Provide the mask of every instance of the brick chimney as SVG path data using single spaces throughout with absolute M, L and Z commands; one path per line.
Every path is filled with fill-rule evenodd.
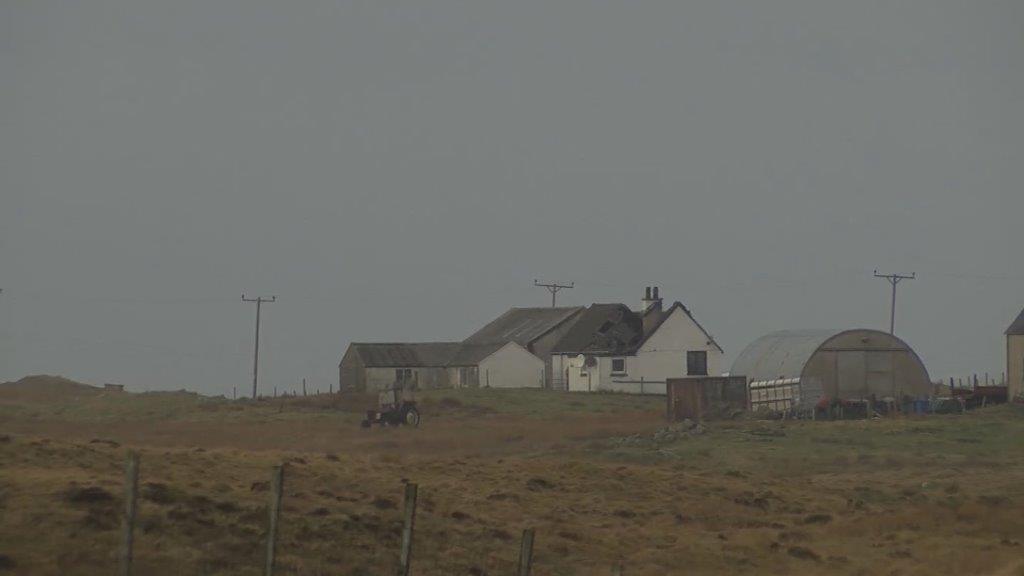
M 645 288 L 644 296 L 641 301 L 640 312 L 641 314 L 646 312 L 652 307 L 656 307 L 659 312 L 662 306 L 662 300 L 659 294 L 659 288 L 649 286 Z

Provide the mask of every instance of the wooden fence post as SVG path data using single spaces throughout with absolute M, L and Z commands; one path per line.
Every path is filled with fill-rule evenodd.
M 523 531 L 517 572 L 517 576 L 530 576 L 532 568 L 532 559 L 535 531 L 532 527 Z
M 275 565 L 276 541 L 284 478 L 284 468 L 282 464 L 274 467 L 272 475 L 269 510 L 269 524 L 268 528 L 265 573 L 266 576 L 272 576 Z
M 120 553 L 120 575 L 125 576 L 130 576 L 132 572 L 133 554 L 134 528 L 136 512 L 139 464 L 139 454 L 129 450 L 126 467 L 125 488 L 125 506 L 122 521 L 122 537 Z
M 404 519 L 398 573 L 399 576 L 408 576 L 411 565 L 411 555 L 413 539 L 417 494 L 418 489 L 417 484 L 411 483 L 407 483 L 405 490 L 404 511 L 403 515 Z

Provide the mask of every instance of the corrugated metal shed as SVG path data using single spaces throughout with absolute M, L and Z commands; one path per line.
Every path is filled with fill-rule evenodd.
M 505 343 L 513 341 L 527 348 L 535 340 L 546 334 L 584 309 L 583 307 L 556 307 L 554 308 L 512 308 L 502 315 L 479 330 L 464 341 L 465 344 L 474 345 Z
M 746 376 L 750 381 L 756 381 L 800 378 L 805 366 L 812 356 L 825 342 L 845 331 L 842 330 L 787 330 L 770 333 L 756 340 L 743 350 L 734 362 L 730 374 Z
M 906 342 L 889 333 L 868 329 L 844 330 L 804 330 L 775 332 L 762 337 L 747 347 L 734 362 L 730 373 L 736 376 L 745 376 L 751 384 L 766 383 L 774 385 L 791 380 L 799 383 L 800 403 L 815 402 L 822 396 L 833 399 L 890 398 L 926 398 L 933 393 L 931 380 L 920 358 Z

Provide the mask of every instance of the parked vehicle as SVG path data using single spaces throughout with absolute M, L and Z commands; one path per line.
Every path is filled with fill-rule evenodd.
M 369 428 L 376 424 L 383 426 L 400 426 L 404 425 L 418 427 L 420 420 L 420 416 L 414 396 L 411 383 L 397 383 L 389 389 L 382 390 L 379 396 L 379 405 L 377 409 L 366 411 L 366 417 L 360 425 L 364 428 Z

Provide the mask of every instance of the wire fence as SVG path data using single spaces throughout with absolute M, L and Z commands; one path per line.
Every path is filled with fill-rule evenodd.
M 134 551 L 140 468 L 140 458 L 138 452 L 128 451 L 125 469 L 125 495 L 124 508 L 121 515 L 121 535 L 118 553 L 118 575 L 123 576 L 134 575 Z M 386 557 L 382 563 L 389 568 L 386 572 L 403 576 L 410 576 L 415 559 L 414 550 L 417 504 L 419 493 L 418 484 L 406 483 L 402 509 L 402 529 L 399 549 L 390 553 L 384 552 Z M 286 474 L 284 464 L 272 467 L 266 522 L 265 552 L 263 570 L 264 576 L 272 576 L 278 572 L 277 547 Z M 537 535 L 534 527 L 523 528 L 520 538 L 518 555 L 513 574 L 517 576 L 532 576 L 534 565 L 534 547 Z M 620 563 L 610 568 L 610 574 L 621 576 L 625 571 Z

